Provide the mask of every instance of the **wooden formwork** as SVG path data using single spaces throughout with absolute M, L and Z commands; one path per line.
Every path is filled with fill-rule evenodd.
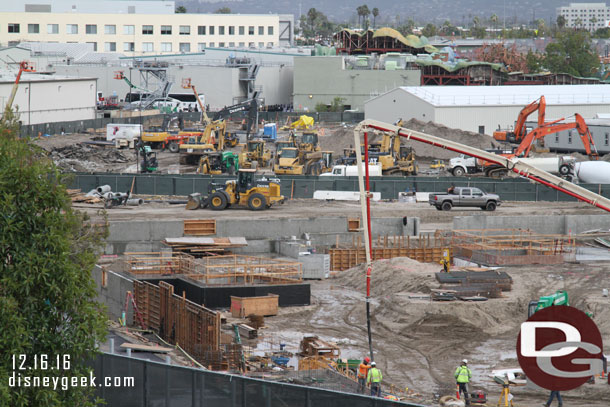
M 220 313 L 213 311 L 174 294 L 174 286 L 160 280 L 158 287 L 150 283 L 136 280 L 134 284 L 135 299 L 146 327 L 157 331 L 162 338 L 171 344 L 178 344 L 187 352 L 197 360 L 204 363 L 206 351 L 218 351 L 220 343 L 220 323 L 221 317 Z
M 451 257 L 452 253 L 451 247 L 439 245 L 437 239 L 431 239 L 429 235 L 422 236 L 418 239 L 413 239 L 408 236 L 381 236 L 374 242 L 371 254 L 372 260 L 378 260 L 399 257 L 408 257 L 416 260 L 420 262 L 439 262 L 443 257 L 444 251 L 448 250 Z M 336 271 L 342 271 L 366 262 L 365 248 L 359 238 L 351 247 L 344 248 L 339 246 L 329 249 L 331 264 L 331 270 Z
M 220 284 L 225 285 L 249 285 L 258 283 L 275 284 L 288 284 L 302 282 L 302 264 L 298 262 L 293 262 L 261 257 L 236 255 L 228 255 L 226 256 L 220 256 L 208 257 L 196 260 L 196 273 L 188 274 L 188 277 L 204 282 L 208 285 Z
M 201 219 L 199 220 L 184 220 L 184 236 L 201 236 L 212 235 L 216 234 L 216 219 Z
M 125 253 L 126 256 L 124 261 L 125 267 L 125 271 L 135 275 L 153 275 L 158 274 L 162 275 L 175 274 L 188 274 L 196 272 L 196 265 L 194 262 L 195 258 L 189 255 L 181 254 L 177 256 L 173 256 L 158 252 L 148 252 L 146 253 Z

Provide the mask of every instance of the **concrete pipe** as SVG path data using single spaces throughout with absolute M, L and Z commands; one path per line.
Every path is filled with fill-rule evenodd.
M 98 186 L 97 188 L 97 192 L 101 194 L 104 194 L 111 191 L 111 189 L 110 185 L 104 185 L 102 186 Z
M 126 205 L 131 206 L 138 206 L 142 204 L 143 204 L 143 200 L 139 198 L 131 198 L 133 199 L 129 199 L 126 201 Z
M 114 197 L 117 198 L 124 198 L 128 197 L 128 194 L 126 193 L 116 192 L 118 193 L 114 193 Z
M 114 198 L 114 194 L 111 192 L 107 192 L 102 194 L 103 198 L 109 200 L 109 199 L 113 199 Z

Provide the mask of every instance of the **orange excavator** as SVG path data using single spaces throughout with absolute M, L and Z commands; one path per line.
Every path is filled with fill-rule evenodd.
M 536 111 L 538 111 L 538 125 L 539 127 L 545 124 L 545 114 L 546 106 L 545 97 L 541 95 L 541 97 L 523 108 L 520 112 L 514 129 L 513 131 L 509 130 L 498 130 L 493 133 L 493 138 L 498 141 L 516 144 L 519 144 L 527 134 L 525 124 L 529 116 Z
M 577 113 L 574 116 L 575 122 L 560 123 L 564 118 L 540 125 L 525 135 L 518 147 L 512 154 L 499 154 L 510 159 L 518 157 L 523 158 L 528 157 L 530 151 L 535 141 L 544 137 L 547 135 L 556 133 L 565 130 L 576 129 L 580 137 L 586 152 L 590 160 L 599 160 L 599 155 L 592 136 L 582 116 Z M 487 176 L 495 176 L 506 173 L 508 170 L 503 167 L 484 161 L 480 163 L 486 175 Z

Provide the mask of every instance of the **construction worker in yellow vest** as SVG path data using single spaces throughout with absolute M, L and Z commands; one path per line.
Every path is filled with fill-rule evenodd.
M 465 359 L 463 359 L 461 364 L 456 370 L 454 374 L 458 387 L 458 394 L 463 393 L 465 400 L 466 407 L 470 405 L 470 399 L 469 395 L 468 384 L 472 376 L 471 370 L 467 366 L 468 361 Z
M 368 374 L 368 372 L 371 366 L 369 365 L 370 359 L 369 357 L 365 357 L 362 363 L 359 365 L 357 379 L 358 377 L 358 393 L 364 393 L 365 388 L 366 386 L 366 382 Z
M 381 395 L 381 389 L 380 384 L 382 380 L 382 374 L 380 370 L 376 367 L 376 363 L 373 361 L 367 375 L 367 382 L 371 387 L 371 396 L 375 396 L 380 397 Z

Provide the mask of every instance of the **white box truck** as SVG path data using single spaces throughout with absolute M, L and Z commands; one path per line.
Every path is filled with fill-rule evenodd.
M 143 130 L 143 126 L 139 124 L 114 124 L 110 123 L 112 124 L 107 124 L 106 141 L 114 141 L 117 148 L 126 147 L 130 148 L 134 148 L 134 144 L 137 139 L 141 136 Z

